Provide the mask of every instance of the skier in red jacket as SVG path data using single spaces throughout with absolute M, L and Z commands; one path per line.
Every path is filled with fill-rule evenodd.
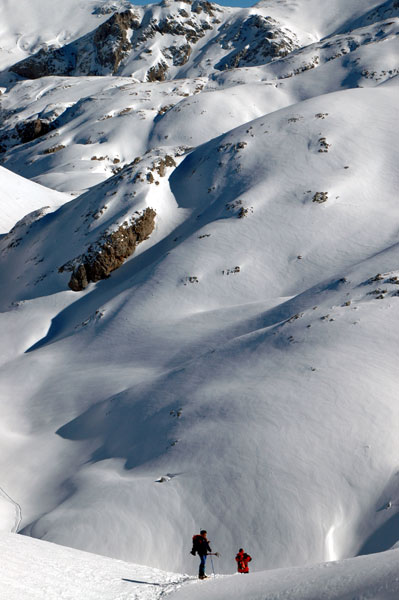
M 238 572 L 241 573 L 249 573 L 249 569 L 248 564 L 252 559 L 251 556 L 244 552 L 244 551 L 241 547 L 236 557 Z

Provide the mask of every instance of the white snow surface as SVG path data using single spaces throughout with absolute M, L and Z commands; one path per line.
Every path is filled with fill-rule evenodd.
M 305 568 L 282 569 L 253 573 L 247 575 L 213 576 L 211 569 L 209 580 L 202 582 L 192 576 L 176 574 L 96 555 L 17 535 L 1 534 L 0 539 L 0 548 L 2 559 L 0 570 L 0 599 L 5 600 L 83 600 L 160 600 L 166 598 L 173 600 L 194 600 L 206 597 L 215 600 L 238 599 L 261 600 L 351 600 L 355 598 L 365 600 L 396 600 L 399 592 L 399 579 L 397 573 L 397 550 L 355 559 L 320 564 Z
M 147 82 L 128 76 L 52 76 L 31 80 L 1 74 L 0 265 L 0 529 L 91 552 L 116 559 L 173 572 L 195 574 L 198 562 L 189 553 L 192 535 L 205 526 L 213 549 L 223 553 L 217 564 L 219 574 L 232 573 L 232 558 L 242 545 L 254 558 L 249 580 L 237 577 L 204 582 L 215 598 L 351 598 L 394 599 L 397 583 L 393 571 L 397 551 L 386 552 L 399 541 L 398 389 L 399 315 L 399 184 L 398 1 L 269 0 L 242 12 L 226 8 L 219 27 L 236 26 L 253 14 L 271 15 L 295 34 L 299 46 L 285 55 L 239 68 L 215 69 L 216 51 L 207 37 L 197 42 L 213 59 L 200 64 L 194 49 L 183 78 Z M 75 293 L 67 286 L 72 270 L 100 248 L 104 239 L 148 208 L 156 210 L 155 230 L 111 276 Z M 124 3 L 81 1 L 68 22 L 73 40 L 91 31 Z M 24 1 L 33 31 L 58 32 L 61 23 Z M 47 545 L 19 536 L 5 536 L 18 556 L 17 544 L 32 557 Z M 181 13 L 189 4 L 164 2 L 151 8 L 153 16 Z M 20 132 L 39 119 L 48 131 L 27 141 Z M 153 54 L 143 51 L 146 70 L 163 44 L 158 31 L 151 39 Z M 0 0 L 11 33 L 22 27 L 5 0 Z M 187 582 L 176 596 L 195 598 L 202 588 Z M 146 587 L 150 600 L 165 591 Z M 124 586 L 109 592 L 125 599 Z
M 0 534 L 0 548 L 2 559 L 0 569 L 0 600 L 96 600 L 157 600 L 177 590 L 183 582 L 189 579 L 187 575 L 179 575 L 116 560 L 17 535 Z
M 64 194 L 37 184 L 0 166 L 0 234 L 6 233 L 21 219 L 29 213 L 45 207 L 47 212 L 53 210 L 71 199 L 67 194 Z

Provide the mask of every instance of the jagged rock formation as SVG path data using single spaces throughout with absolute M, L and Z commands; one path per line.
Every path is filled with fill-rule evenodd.
M 42 49 L 36 54 L 18 63 L 11 68 L 12 71 L 23 77 L 34 79 L 50 75 L 70 75 L 74 74 L 101 75 L 108 73 L 114 74 L 118 69 L 121 61 L 132 47 L 127 35 L 128 31 L 139 27 L 139 20 L 133 11 L 127 10 L 121 13 L 115 13 L 104 23 L 93 32 L 70 44 L 61 48 L 52 48 Z
M 202 74 L 204 69 L 212 71 L 243 66 L 259 65 L 284 56 L 299 46 L 294 33 L 272 18 L 254 14 L 246 16 L 239 11 L 231 19 L 231 10 L 208 2 L 195 0 L 192 4 L 188 2 L 185 9 L 165 2 L 160 5 L 160 12 L 149 6 L 143 8 L 139 7 L 115 13 L 95 30 L 79 39 L 60 48 L 42 48 L 35 54 L 14 65 L 11 70 L 23 77 L 34 79 L 50 75 L 101 75 L 112 74 L 131 75 L 142 81 L 160 81 L 183 75 L 178 71 L 185 65 L 193 70 L 193 74 Z M 206 39 L 210 42 L 206 44 L 198 42 Z
M 150 208 L 146 208 L 140 216 L 131 220 L 130 224 L 126 222 L 119 227 L 116 231 L 105 236 L 99 243 L 96 248 L 91 247 L 88 251 L 81 259 L 79 264 L 74 270 L 68 284 L 71 290 L 76 291 L 80 291 L 86 288 L 89 282 L 95 282 L 107 278 L 111 272 L 120 267 L 127 258 L 133 254 L 137 245 L 149 237 L 155 226 L 155 221 L 156 211 Z M 62 272 L 66 267 L 61 267 L 59 272 Z
M 271 17 L 267 18 L 259 15 L 252 15 L 242 23 L 238 23 L 232 32 L 229 28 L 223 35 L 221 39 L 221 44 L 223 48 L 230 49 L 232 44 L 234 49 L 217 64 L 216 68 L 222 70 L 231 68 L 256 65 L 262 63 L 266 63 L 272 59 L 286 56 L 298 46 L 293 35 L 289 36 L 282 31 L 277 21 Z
M 156 65 L 150 68 L 147 75 L 147 79 L 149 82 L 160 81 L 164 81 L 166 78 L 166 74 L 168 69 L 168 65 L 163 61 L 162 61 Z
M 97 29 L 94 35 L 93 41 L 96 51 L 98 60 L 101 66 L 105 68 L 112 67 L 112 73 L 116 73 L 119 67 L 121 61 L 128 51 L 131 50 L 131 44 L 128 39 L 127 34 L 128 30 L 139 27 L 139 23 L 135 14 L 128 10 L 122 13 L 116 13 L 107 21 Z

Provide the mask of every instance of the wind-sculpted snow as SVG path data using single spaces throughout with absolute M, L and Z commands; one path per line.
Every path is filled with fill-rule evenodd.
M 144 154 L 151 147 L 148 140 L 155 125 L 160 122 L 167 111 L 186 97 L 199 93 L 205 84 L 202 79 L 184 80 L 159 84 L 135 84 L 125 78 L 114 78 L 67 79 L 52 78 L 17 84 L 3 100 L 4 119 L 2 144 L 7 148 L 4 157 L 4 164 L 15 171 L 46 185 L 62 191 L 81 192 L 119 172 L 122 167 Z M 50 132 L 37 138 L 34 143 L 22 143 L 18 131 L 38 117 L 51 124 Z M 14 107 L 19 106 L 21 93 L 25 96 L 23 110 L 16 111 Z M 164 146 L 168 137 L 165 133 L 157 146 Z
M 399 303 L 398 188 L 398 20 L 395 3 L 353 0 L 323 2 L 323 12 L 314 1 L 272 1 L 241 10 L 203 3 L 174 2 L 130 9 L 141 21 L 110 45 L 119 63 L 115 75 L 42 77 L 32 80 L 1 73 L 1 153 L 6 194 L 0 250 L 0 393 L 2 413 L 0 447 L 1 528 L 15 530 L 17 505 L 22 510 L 21 533 L 137 563 L 194 574 L 199 565 L 189 553 L 192 534 L 205 526 L 213 549 L 223 553 L 217 564 L 218 573 L 231 573 L 239 546 L 252 554 L 254 570 L 305 565 L 388 550 L 398 541 L 397 374 Z M 83 51 L 78 61 L 95 60 L 78 45 L 112 29 L 127 9 L 123 3 L 91 2 L 99 27 L 81 26 L 70 42 Z M 222 581 L 214 583 L 215 597 L 235 597 Z M 267 575 L 258 576 L 250 592 L 260 599 Z M 356 574 L 347 587 L 349 597 L 363 593 Z M 323 566 L 314 568 L 315 580 L 328 587 Z M 279 587 L 278 572 L 269 593 L 292 593 Z M 310 588 L 302 588 L 303 598 L 323 598 Z M 379 594 L 381 578 L 374 572 L 370 583 Z M 261 59 L 260 41 L 275 53 Z M 368 559 L 353 559 L 363 574 Z M 341 566 L 336 564 L 332 580 L 337 583 Z
M 5 398 L 15 386 L 14 375 L 23 360 L 26 379 L 17 385 L 22 409 L 39 437 L 45 435 L 46 445 L 29 440 L 29 461 L 6 487 L 24 508 L 24 532 L 60 543 L 174 569 L 192 570 L 186 535 L 206 522 L 214 547 L 224 553 L 219 566 L 226 573 L 234 548 L 249 540 L 259 568 L 334 559 L 356 553 L 392 515 L 382 509 L 396 494 L 395 431 L 389 427 L 398 417 L 395 406 L 395 362 L 397 338 L 397 231 L 395 127 L 396 88 L 343 91 L 316 98 L 254 120 L 180 158 L 162 178 L 157 170 L 159 158 L 151 154 L 49 216 L 35 222 L 18 243 L 3 240 L 3 278 L 11 269 L 17 282 L 5 297 L 6 329 L 22 319 L 27 328 L 17 336 L 1 375 Z M 67 278 L 57 268 L 80 252 L 106 228 L 145 206 L 153 206 L 160 218 L 154 237 L 139 246 L 135 258 L 78 297 L 66 290 Z M 43 461 L 50 448 L 58 469 L 46 468 L 46 483 L 22 484 L 31 461 Z M 40 371 L 39 388 L 31 390 L 29 370 Z M 33 272 L 27 260 L 32 251 L 43 260 Z M 49 416 L 43 426 L 34 407 Z M 388 318 L 390 325 L 382 341 L 379 334 Z M 43 316 L 28 324 L 39 309 Z M 48 508 L 42 509 L 44 489 Z
M 337 33 L 350 30 L 364 25 L 366 18 L 368 23 L 372 23 L 392 15 L 391 11 L 396 9 L 397 0 L 335 0 L 331 2 L 324 0 L 278 0 L 261 0 L 255 5 L 258 9 L 267 10 L 271 16 L 285 23 L 295 31 L 304 31 L 314 36 L 312 42 Z
M 375 3 L 374 7 L 364 11 L 362 15 L 356 19 L 352 20 L 350 23 L 350 29 L 355 29 L 379 22 L 383 22 L 394 17 L 399 17 L 399 4 L 398 0 L 386 0 L 385 2 L 379 3 Z M 346 26 L 348 29 L 348 22 Z

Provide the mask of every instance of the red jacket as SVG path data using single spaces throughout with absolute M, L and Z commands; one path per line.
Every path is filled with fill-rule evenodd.
M 239 573 L 249 573 L 249 569 L 248 564 L 252 559 L 250 555 L 249 555 L 244 552 L 240 552 L 236 555 L 236 559 Z

